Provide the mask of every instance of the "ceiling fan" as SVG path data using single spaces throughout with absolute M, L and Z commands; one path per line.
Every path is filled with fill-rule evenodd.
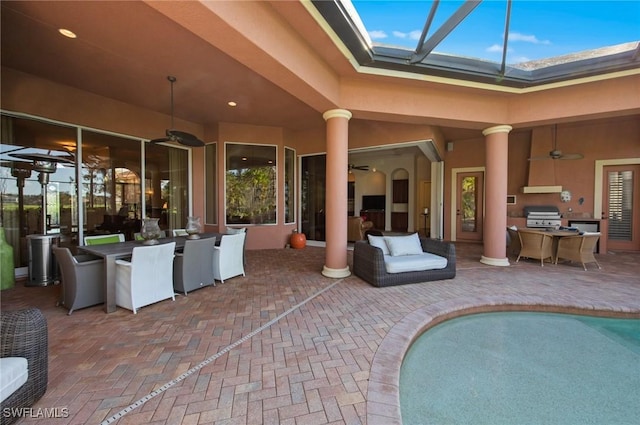
M 360 165 L 348 164 L 348 171 L 357 170 L 363 171 L 367 171 L 369 170 L 369 166 L 367 165 Z
M 557 141 L 556 139 L 557 125 L 554 125 L 553 130 L 553 150 L 550 151 L 548 155 L 544 156 L 538 156 L 529 158 L 529 160 L 536 160 L 555 159 L 553 160 L 559 159 L 564 160 L 583 159 L 583 155 L 578 153 L 570 153 L 564 154 L 561 150 L 557 149 Z
M 176 142 L 186 146 L 197 147 L 204 146 L 204 142 L 198 139 L 195 135 L 174 129 L 174 97 L 173 86 L 177 79 L 172 76 L 168 76 L 167 78 L 171 85 L 171 128 L 166 130 L 166 137 L 154 139 L 150 141 L 151 143 L 172 142 Z

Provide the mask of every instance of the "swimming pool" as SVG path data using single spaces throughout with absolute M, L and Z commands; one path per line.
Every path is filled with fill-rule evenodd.
M 476 314 L 455 318 L 435 326 L 416 339 L 407 352 L 400 371 L 400 408 L 403 424 L 597 424 L 635 424 L 640 416 L 640 319 L 613 319 L 561 314 L 526 312 L 498 312 Z

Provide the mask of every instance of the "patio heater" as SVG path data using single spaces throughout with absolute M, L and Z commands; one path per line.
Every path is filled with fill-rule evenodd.
M 32 165 L 28 163 L 22 162 L 12 161 L 11 170 L 11 175 L 17 179 L 18 197 L 18 214 L 19 236 L 23 238 L 26 234 L 24 219 L 24 199 L 23 195 L 25 183 L 25 180 L 31 177 Z

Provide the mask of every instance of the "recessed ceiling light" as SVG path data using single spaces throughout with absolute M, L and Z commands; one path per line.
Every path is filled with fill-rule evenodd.
M 62 28 L 58 30 L 59 32 L 60 33 L 66 37 L 74 39 L 78 36 L 73 32 L 72 31 L 67 29 Z
M 243 161 L 247 161 L 247 157 L 243 157 L 241 158 Z
M 237 103 L 233 101 L 229 101 L 228 104 L 228 106 L 232 107 L 236 107 L 237 105 Z

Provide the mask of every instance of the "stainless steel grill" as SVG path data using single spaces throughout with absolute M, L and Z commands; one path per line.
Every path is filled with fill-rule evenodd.
M 526 227 L 538 228 L 557 227 L 561 226 L 561 215 L 559 210 L 557 207 L 549 205 L 545 205 L 541 206 L 526 206 L 523 210 L 526 217 Z

